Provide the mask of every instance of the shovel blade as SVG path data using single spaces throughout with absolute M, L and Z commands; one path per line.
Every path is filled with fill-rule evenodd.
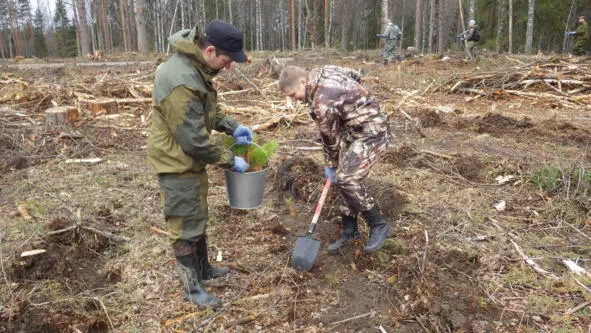
M 319 251 L 320 245 L 320 241 L 312 237 L 312 235 L 298 237 L 294 250 L 292 254 L 292 267 L 299 271 L 305 270 L 305 271 L 309 270 L 313 266 Z

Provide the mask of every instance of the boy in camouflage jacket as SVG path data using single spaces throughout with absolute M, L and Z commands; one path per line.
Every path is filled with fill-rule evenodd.
M 329 253 L 336 253 L 351 240 L 359 238 L 357 215 L 361 214 L 370 226 L 369 238 L 364 248 L 365 252 L 376 252 L 392 232 L 391 225 L 385 221 L 375 200 L 361 183 L 368 175 L 370 169 L 385 152 L 390 139 L 390 129 L 387 117 L 380 109 L 378 102 L 360 83 L 360 74 L 352 69 L 330 66 L 314 69 L 309 72 L 295 66 L 288 66 L 282 71 L 279 83 L 280 89 L 287 97 L 310 104 L 310 115 L 318 126 L 324 147 L 324 154 L 327 165 L 325 169 L 326 176 L 336 185 L 342 198 L 341 207 L 343 232 L 337 241 L 329 246 Z

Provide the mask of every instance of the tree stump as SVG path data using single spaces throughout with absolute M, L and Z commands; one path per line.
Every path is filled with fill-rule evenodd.
M 95 116 L 105 113 L 108 114 L 114 114 L 118 112 L 118 105 L 116 99 L 103 98 L 93 100 L 80 100 L 80 109 L 89 111 Z
M 71 106 L 63 106 L 59 107 L 54 107 L 49 109 L 45 111 L 45 130 L 50 131 L 54 131 L 62 129 L 65 127 L 72 125 L 74 121 L 78 119 L 78 108 Z

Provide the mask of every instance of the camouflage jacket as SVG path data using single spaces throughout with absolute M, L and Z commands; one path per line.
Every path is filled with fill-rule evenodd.
M 589 24 L 585 21 L 579 25 L 576 30 L 576 33 L 575 38 L 580 39 L 578 38 L 584 39 L 586 40 L 589 36 Z
M 324 146 L 324 153 L 326 161 L 329 167 L 338 167 L 341 142 L 346 143 L 356 139 L 380 136 L 388 132 L 389 128 L 387 116 L 381 112 L 378 102 L 360 83 L 360 74 L 356 71 L 351 69 L 333 66 L 314 69 L 309 73 L 306 88 L 306 102 L 310 104 L 310 116 L 317 123 Z
M 234 163 L 234 155 L 222 146 L 221 138 L 212 135 L 212 130 L 232 134 L 233 130 L 239 125 L 237 121 L 222 114 L 217 103 L 217 94 L 212 82 L 213 78 L 219 71 L 211 69 L 206 63 L 199 48 L 193 41 L 196 31 L 182 30 L 170 37 L 169 41 L 176 52 L 168 61 L 160 65 L 156 72 L 153 93 L 153 116 L 148 146 L 148 162 L 157 174 L 168 173 L 202 172 L 207 164 L 214 164 L 230 168 Z
M 391 40 L 400 39 L 401 35 L 401 31 L 399 27 L 393 23 L 389 23 L 386 28 L 385 33 L 376 35 L 381 38 L 385 38 L 387 40 Z

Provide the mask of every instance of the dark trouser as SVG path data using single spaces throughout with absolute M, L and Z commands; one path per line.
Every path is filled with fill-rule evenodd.
M 169 234 L 169 238 L 173 246 L 177 241 L 198 242 L 205 231 L 208 219 L 208 205 L 207 201 L 208 183 L 208 178 L 206 172 L 197 173 L 191 172 L 180 174 L 160 174 L 159 177 L 161 200 Z

